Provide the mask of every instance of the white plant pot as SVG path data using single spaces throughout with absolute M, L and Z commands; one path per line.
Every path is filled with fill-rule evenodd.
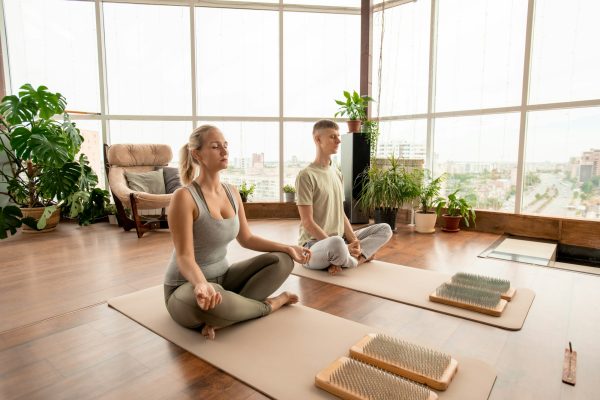
M 109 224 L 116 225 L 118 225 L 118 221 L 116 215 L 112 214 L 109 214 L 108 217 Z
M 295 202 L 295 193 L 289 193 L 285 192 L 284 194 L 284 198 L 285 202 L 287 202 L 291 203 Z
M 421 212 L 417 212 L 415 216 L 415 230 L 420 233 L 435 233 L 435 225 L 437 217 L 437 213 L 428 213 L 426 214 Z

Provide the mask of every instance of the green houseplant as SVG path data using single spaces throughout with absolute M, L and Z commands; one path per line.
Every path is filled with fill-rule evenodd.
M 294 186 L 287 184 L 283 187 L 285 202 L 292 202 L 292 204 L 295 200 L 295 196 L 296 190 Z
M 83 138 L 65 110 L 67 100 L 59 93 L 50 92 L 47 87 L 41 86 L 35 89 L 29 84 L 24 84 L 17 95 L 6 96 L 0 104 L 0 149 L 6 156 L 9 168 L 0 170 L 0 179 L 7 183 L 7 191 L 0 193 L 8 196 L 12 202 L 20 207 L 23 215 L 36 219 L 36 229 L 53 229 L 58 222 L 60 212 L 73 218 L 79 217 L 89 205 L 90 194 L 99 180 L 89 165 L 87 157 L 83 154 L 78 155 Z M 54 119 L 55 115 L 62 115 L 62 120 Z
M 349 132 L 359 132 L 362 121 L 366 120 L 367 116 L 367 107 L 369 101 L 375 101 L 370 97 L 365 95 L 361 96 L 355 91 L 351 94 L 347 91 L 343 91 L 344 99 L 342 100 L 335 100 L 336 104 L 340 106 L 339 110 L 335 113 L 334 117 L 340 116 L 348 118 L 348 128 Z
M 442 215 L 445 224 L 442 230 L 448 232 L 457 232 L 460 230 L 459 225 L 461 220 L 464 220 L 465 225 L 469 228 L 471 220 L 475 224 L 476 215 L 471 203 L 470 199 L 458 196 L 459 189 L 447 196 L 447 198 L 440 198 L 437 204 L 436 210 L 438 215 L 441 213 L 442 209 L 446 209 L 446 213 Z
M 439 193 L 441 189 L 441 185 L 447 176 L 443 174 L 434 179 L 429 170 L 416 170 L 415 175 L 416 183 L 418 187 L 418 198 L 420 206 L 420 210 L 415 213 L 415 230 L 420 233 L 431 233 L 435 232 L 435 224 L 437 219 L 437 215 L 435 208 L 440 200 L 439 199 Z
M 36 229 L 37 222 L 33 218 L 29 217 L 23 217 L 21 210 L 16 206 L 12 205 L 8 205 L 4 207 L 0 207 L 0 239 L 7 239 L 7 232 L 9 232 L 13 235 L 16 234 L 18 228 L 19 228 L 24 224 L 29 225 L 32 229 Z
M 247 202 L 249 198 L 254 192 L 256 186 L 257 185 L 253 184 L 248 185 L 245 181 L 243 181 L 238 189 L 239 192 L 242 200 L 242 202 Z
M 410 172 L 400 165 L 400 160 L 392 156 L 389 159 L 389 165 L 384 167 L 374 164 L 368 169 L 359 175 L 359 179 L 364 179 L 364 183 L 359 195 L 358 201 L 358 205 L 364 210 L 374 211 L 374 215 L 375 223 L 387 222 L 394 231 L 395 223 L 398 209 L 406 202 L 412 199 L 418 195 L 418 188 L 415 184 L 415 181 Z
M 362 126 L 362 133 L 369 145 L 370 157 L 372 159 L 376 158 L 377 152 L 377 145 L 380 132 L 379 127 L 379 122 L 372 120 L 364 120 Z

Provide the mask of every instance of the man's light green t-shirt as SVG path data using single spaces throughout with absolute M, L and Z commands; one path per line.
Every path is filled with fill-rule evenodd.
M 329 236 L 343 236 L 344 232 L 344 215 L 343 206 L 344 196 L 342 178 L 341 172 L 334 166 L 323 167 L 312 163 L 307 167 L 300 171 L 296 179 L 297 205 L 312 205 L 313 209 L 313 218 L 316 224 L 320 226 Z M 299 244 L 302 245 L 311 240 L 316 240 L 301 225 L 299 232 Z

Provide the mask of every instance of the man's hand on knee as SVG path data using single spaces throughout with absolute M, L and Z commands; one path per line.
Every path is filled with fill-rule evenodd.
M 358 239 L 348 243 L 348 249 L 351 256 L 357 258 L 358 260 L 360 256 L 361 258 L 361 254 L 362 250 L 360 245 L 360 241 Z

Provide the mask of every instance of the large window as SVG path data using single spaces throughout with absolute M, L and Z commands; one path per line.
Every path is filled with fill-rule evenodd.
M 18 88 L 26 83 L 30 83 L 35 87 L 42 85 L 47 86 L 51 91 L 63 93 L 68 102 L 67 108 L 73 111 L 100 112 L 97 51 L 96 40 L 96 22 L 93 2 L 32 0 L 4 0 L 4 12 L 7 37 L 8 59 L 10 67 L 10 82 L 14 93 L 18 92 Z
M 520 0 L 446 0 L 439 2 L 439 13 L 437 43 L 437 59 L 435 111 L 460 110 L 519 105 L 521 102 L 527 2 Z
M 103 5 L 105 33 L 108 100 L 110 114 L 143 115 L 191 115 L 191 95 L 189 7 L 106 3 Z
M 435 120 L 434 168 L 434 175 L 448 174 L 443 194 L 448 194 L 459 189 L 461 196 L 470 196 L 477 208 L 499 210 L 511 212 L 514 208 L 516 188 L 517 154 L 519 134 L 519 113 L 471 117 L 442 118 Z
M 311 13 L 285 12 L 284 20 L 284 117 L 332 117 L 337 109 L 334 99 L 342 98 L 343 90 L 359 89 L 360 45 L 360 16 Z
M 378 141 L 376 158 L 384 158 L 392 156 L 413 161 L 417 160 L 424 161 L 426 157 L 426 129 L 427 121 L 424 119 L 417 119 L 413 120 L 387 121 L 381 123 L 380 128 L 381 133 Z
M 600 2 L 596 0 L 575 0 L 567 2 L 556 0 L 536 1 L 532 56 L 531 90 L 530 99 L 531 103 L 545 103 L 595 99 L 600 98 L 600 80 L 597 75 L 600 70 L 600 51 L 598 50 L 597 39 L 600 35 L 600 25 L 597 20 L 600 13 Z
M 237 186 L 244 182 L 256 185 L 255 191 L 251 199 L 257 201 L 278 199 L 280 190 L 279 183 L 279 145 L 278 124 L 273 122 L 220 122 L 219 126 L 229 144 L 229 167 L 222 175 L 224 180 Z
M 197 51 L 198 105 L 199 114 L 204 115 L 233 116 L 271 116 L 275 117 L 279 115 L 279 78 L 278 13 L 273 11 L 202 8 L 196 8 Z
M 151 143 L 166 144 L 171 147 L 173 154 L 173 159 L 171 164 L 175 165 L 179 159 L 179 151 L 182 146 L 188 142 L 189 135 L 192 131 L 192 123 L 181 121 L 151 121 L 129 120 L 112 120 L 110 123 L 111 143 L 131 143 L 136 144 Z
M 376 110 L 379 109 L 379 116 L 427 113 L 430 12 L 431 4 L 429 0 L 422 0 L 384 11 L 383 18 L 385 25 L 383 31 L 383 50 L 381 45 L 382 12 L 375 13 L 373 17 L 373 97 L 377 100 L 381 97 L 380 104 L 373 104 L 372 115 L 377 115 Z M 380 55 L 382 60 L 381 71 L 381 84 L 379 80 L 380 64 Z M 381 96 L 378 94 L 381 86 Z
M 583 109 L 573 109 L 533 112 L 529 113 L 528 118 L 525 185 L 522 206 L 524 212 L 547 215 L 592 218 L 600 218 L 600 137 L 598 133 L 600 125 L 600 107 Z

